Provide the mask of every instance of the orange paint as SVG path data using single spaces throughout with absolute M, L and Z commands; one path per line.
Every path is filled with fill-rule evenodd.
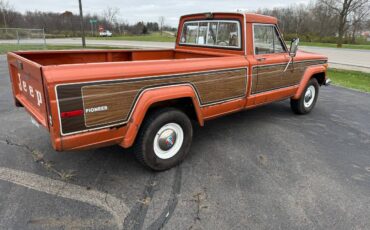
M 254 14 L 230 13 L 213 13 L 211 20 L 234 20 L 240 23 L 241 49 L 234 49 L 181 45 L 179 43 L 184 21 L 199 20 L 208 20 L 205 14 L 194 14 L 181 17 L 175 49 L 157 50 L 76 50 L 54 51 L 27 51 L 8 53 L 8 57 L 13 93 L 16 105 L 25 107 L 32 117 L 49 130 L 53 147 L 59 151 L 94 148 L 111 145 L 118 144 L 126 148 L 132 146 L 142 123 L 152 105 L 161 102 L 163 107 L 168 101 L 186 98 L 192 103 L 198 123 L 203 126 L 205 121 L 231 113 L 291 97 L 295 99 L 300 97 L 307 83 L 315 73 L 326 73 L 327 63 L 309 66 L 298 83 L 258 93 L 252 93 L 253 76 L 258 83 L 259 73 L 253 73 L 253 68 L 270 65 L 285 65 L 290 59 L 289 52 L 258 55 L 254 55 L 253 27 L 254 23 L 277 25 L 277 19 L 272 17 Z M 129 119 L 121 122 L 94 127 L 87 127 L 84 118 L 86 111 L 99 111 L 113 108 L 84 108 L 81 91 L 82 87 L 87 85 L 112 84 L 119 81 L 125 84 L 133 84 L 137 81 L 156 78 L 160 79 L 172 76 L 181 76 L 183 80 L 178 84 L 161 85 L 159 80 L 157 85 L 151 85 L 141 90 L 137 97 L 133 98 Z M 202 96 L 192 83 L 187 81 L 187 75 L 192 74 L 199 75 L 213 72 L 237 69 L 248 69 L 245 79 L 245 94 L 237 97 L 227 98 L 225 93 L 216 91 L 212 87 L 208 88 L 220 99 L 214 103 L 202 104 L 200 100 Z M 292 62 L 303 62 L 309 60 L 326 60 L 325 56 L 304 52 L 299 52 Z M 61 125 L 63 118 L 64 124 L 69 122 L 71 129 L 80 126 L 76 131 L 63 131 L 66 127 Z M 66 91 L 58 91 L 58 87 L 63 87 Z M 223 81 L 228 81 L 227 76 Z

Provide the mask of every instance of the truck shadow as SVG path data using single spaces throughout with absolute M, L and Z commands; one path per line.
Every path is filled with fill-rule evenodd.
M 119 146 L 111 146 L 92 150 L 62 153 L 56 155 L 57 159 L 53 157 L 53 160 L 68 165 L 75 165 L 75 169 L 79 171 L 79 176 L 87 177 L 92 176 L 98 177 L 102 173 L 108 170 L 123 173 L 129 173 L 131 177 L 135 177 L 135 175 L 143 175 L 148 176 L 154 174 L 154 172 L 143 167 L 135 160 L 133 148 L 125 149 Z M 243 111 L 226 116 L 214 119 L 206 122 L 204 127 L 194 126 L 194 132 L 193 145 L 192 149 L 196 148 L 200 145 L 202 141 L 197 141 L 206 135 L 214 136 L 225 135 L 225 132 L 229 134 L 236 133 L 244 133 L 248 138 L 249 134 L 245 130 L 255 128 L 261 123 L 266 123 L 273 122 L 273 118 L 280 117 L 288 119 L 295 116 L 290 110 L 288 101 L 283 101 L 252 109 L 254 110 Z M 191 151 L 190 155 L 193 155 L 195 151 Z M 249 137 L 254 137 L 251 133 Z

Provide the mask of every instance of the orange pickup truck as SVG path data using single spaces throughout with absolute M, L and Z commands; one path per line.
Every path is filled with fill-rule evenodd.
M 289 51 L 278 28 L 276 18 L 256 14 L 234 13 L 201 13 L 181 17 L 175 48 L 162 50 L 84 50 L 62 51 L 29 51 L 11 52 L 7 55 L 13 92 L 16 106 L 23 106 L 37 123 L 46 128 L 50 133 L 53 147 L 58 151 L 94 148 L 117 144 L 125 148 L 134 146 L 137 159 L 146 166 L 155 170 L 164 170 L 172 167 L 182 161 L 190 150 L 194 124 L 203 126 L 205 121 L 220 116 L 272 102 L 290 98 L 292 110 L 299 115 L 312 111 L 318 97 L 319 86 L 328 84 L 330 80 L 326 78 L 327 58 L 321 55 L 297 51 L 299 39 L 292 42 Z

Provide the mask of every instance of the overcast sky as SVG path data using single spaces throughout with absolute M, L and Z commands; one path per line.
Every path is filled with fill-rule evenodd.
M 82 0 L 84 13 L 94 13 L 101 14 L 108 6 L 112 7 L 116 7 L 120 9 L 120 14 L 118 18 L 121 21 L 126 21 L 130 23 L 134 23 L 141 20 L 146 21 L 158 21 L 159 16 L 164 16 L 168 25 L 176 26 L 180 15 L 199 12 L 222 11 L 235 11 L 239 9 L 251 11 L 261 8 L 270 8 L 290 5 L 294 3 L 305 3 L 309 1 L 297 0 L 158 0 L 154 1 L 146 0 Z M 67 10 L 78 14 L 78 0 L 7 0 L 17 10 L 23 12 L 29 10 L 33 11 L 35 10 L 44 11 L 63 12 Z

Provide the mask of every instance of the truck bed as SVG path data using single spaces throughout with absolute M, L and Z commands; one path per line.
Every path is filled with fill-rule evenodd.
M 170 50 L 79 50 L 47 51 L 35 51 L 15 52 L 17 55 L 34 62 L 42 66 L 56 65 L 75 64 L 93 63 L 120 62 L 147 61 L 145 60 L 166 60 L 181 59 L 204 58 L 223 56 L 218 53 L 201 53 L 186 51 L 181 51 L 172 49 Z
M 239 96 L 243 93 L 246 87 L 246 69 L 239 66 L 242 61 L 247 63 L 243 56 L 225 53 L 208 52 L 204 51 L 200 52 L 174 49 L 175 50 L 74 50 L 52 51 L 21 51 L 7 54 L 15 102 L 17 106 L 24 106 L 31 116 L 43 126 L 55 130 L 55 135 L 65 135 L 103 128 L 102 122 L 112 126 L 125 123 L 131 112 L 137 98 L 143 89 L 171 84 L 185 83 L 194 85 L 201 94 L 199 100 L 204 100 L 208 103 L 216 101 L 220 98 L 229 98 Z M 117 87 L 117 94 L 124 97 L 112 100 L 120 104 L 109 106 L 116 111 L 114 116 L 119 115 L 120 119 L 114 119 L 102 112 L 104 119 L 97 118 L 98 122 L 85 121 L 84 107 L 88 105 L 87 98 L 97 98 L 93 96 L 84 97 L 83 93 L 88 94 L 87 90 L 94 85 L 100 93 L 101 87 L 108 84 Z M 59 125 L 51 120 L 57 116 Z M 69 118 L 70 114 L 76 113 L 80 115 Z M 214 88 L 213 94 L 208 92 L 208 88 Z M 229 76 L 230 80 L 225 83 L 225 78 Z M 98 97 L 105 103 L 106 98 Z M 238 86 L 238 90 L 232 90 L 234 86 Z M 110 87 L 108 95 L 113 91 Z M 111 95 L 107 98 L 111 101 Z

